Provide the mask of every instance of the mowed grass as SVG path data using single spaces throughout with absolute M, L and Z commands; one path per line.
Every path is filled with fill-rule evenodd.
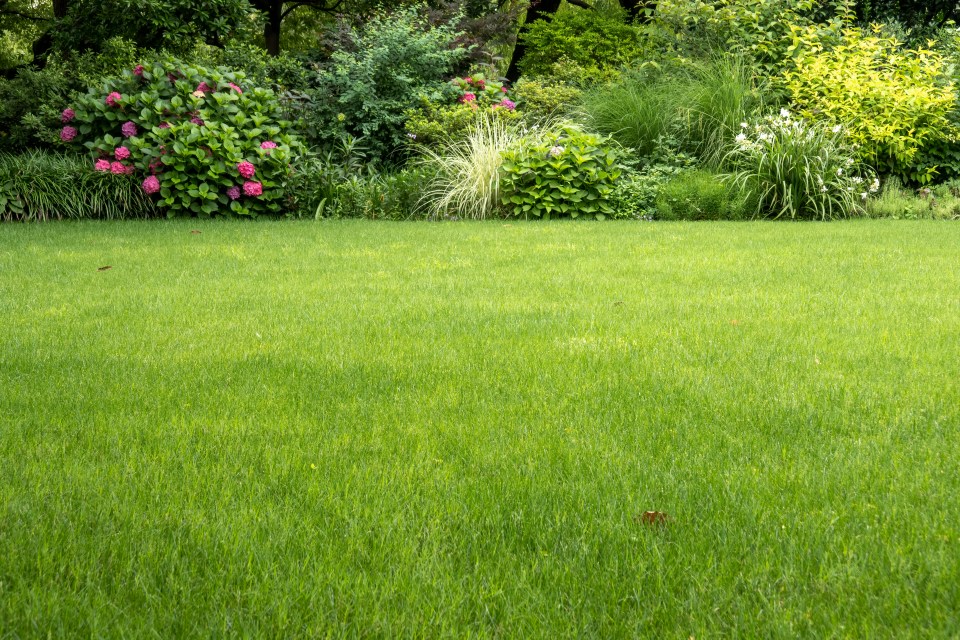
M 0 637 L 703 637 L 958 637 L 960 620 L 960 226 L 951 223 L 861 222 L 822 224 L 153 222 L 3 225 L 0 239 Z M 638 516 L 648 509 L 670 514 L 666 526 L 646 526 Z

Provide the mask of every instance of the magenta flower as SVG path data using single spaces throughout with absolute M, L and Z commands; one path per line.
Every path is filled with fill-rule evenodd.
M 237 165 L 237 169 L 241 176 L 248 179 L 252 178 L 255 174 L 256 170 L 255 166 L 251 163 L 246 161 L 242 161 Z
M 205 93 L 207 92 L 211 92 L 214 90 L 204 81 L 203 81 L 197 86 L 196 91 L 197 91 Z
M 240 188 L 236 186 L 232 186 L 226 190 L 226 195 L 232 200 L 236 200 L 240 198 L 241 192 Z
M 468 103 L 472 102 L 476 100 L 476 95 L 468 92 L 464 94 L 460 100 L 460 102 L 464 103 Z
M 164 121 L 164 122 L 159 123 L 158 128 L 161 129 L 168 129 L 170 128 L 170 124 L 168 122 Z
M 272 149 L 277 148 L 278 145 L 275 142 L 271 141 L 265 141 L 260 145 L 262 150 L 263 149 Z
M 502 86 L 501 88 L 501 92 L 506 93 L 508 92 L 508 88 L 506 86 Z
M 105 102 L 108 106 L 113 107 L 119 106 L 119 102 L 123 97 L 120 93 L 116 92 L 112 92 L 106 97 Z
M 516 104 L 512 101 L 504 97 L 498 105 L 501 106 L 511 111 L 515 110 Z
M 227 83 L 229 87 L 236 91 L 238 94 L 242 94 L 243 92 L 239 86 L 231 82 L 230 82 L 228 83 Z
M 204 122 L 199 116 L 195 116 L 191 118 L 190 122 L 196 125 L 200 126 L 204 126 Z
M 131 154 L 129 149 L 125 147 L 122 146 L 115 148 L 114 155 L 117 160 L 124 160 L 129 158 Z
M 75 112 L 72 108 L 67 108 L 62 112 L 61 117 L 61 121 L 64 123 L 68 123 L 72 121 L 75 117 Z
M 124 136 L 128 138 L 133 137 L 137 135 L 138 131 L 137 127 L 135 123 L 131 121 L 126 121 L 121 127 L 121 131 Z
M 60 137 L 63 142 L 69 142 L 73 140 L 76 136 L 78 132 L 77 129 L 71 126 L 66 126 L 62 128 L 60 133 Z
M 246 196 L 255 197 L 262 195 L 262 185 L 260 182 L 252 181 L 248 181 L 243 184 L 243 192 Z
M 133 74 L 137 76 L 142 77 L 144 72 L 144 66 L 142 65 L 138 65 L 133 69 Z
M 126 166 L 122 163 L 118 161 L 115 161 L 110 164 L 110 170 L 112 174 L 118 175 L 126 173 Z
M 144 180 L 142 184 L 143 191 L 148 194 L 152 194 L 157 193 L 160 189 L 160 182 L 156 176 L 151 175 Z
M 104 159 L 98 159 L 94 165 L 94 169 L 100 172 L 111 171 L 111 161 Z
M 472 83 L 473 81 L 472 77 L 466 77 L 465 76 L 464 81 L 468 83 Z

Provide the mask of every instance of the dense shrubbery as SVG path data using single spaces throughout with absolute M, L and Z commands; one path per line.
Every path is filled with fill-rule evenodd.
M 170 57 L 136 68 L 91 90 L 62 114 L 61 140 L 70 147 L 82 142 L 92 155 L 91 164 L 99 171 L 139 176 L 144 192 L 159 195 L 158 205 L 170 215 L 195 214 L 212 215 L 226 210 L 239 215 L 280 214 L 284 212 L 285 184 L 292 172 L 291 161 L 300 150 L 272 90 L 245 85 L 243 74 L 191 66 Z
M 618 1 L 602 0 L 589 9 L 549 1 L 525 11 L 529 23 L 519 28 L 516 9 L 507 12 L 497 0 L 443 0 L 378 9 L 369 1 L 345 4 L 349 14 L 335 16 L 303 10 L 286 15 L 284 40 L 301 47 L 296 54 L 267 55 L 259 31 L 278 30 L 245 0 L 93 3 L 77 0 L 38 46 L 36 63 L 0 79 L 0 148 L 16 151 L 57 147 L 69 154 L 29 162 L 69 167 L 81 161 L 94 171 L 91 184 L 140 185 L 134 213 L 95 213 L 89 215 L 136 215 L 156 209 L 170 215 L 256 214 L 403 218 L 580 217 L 646 219 L 829 218 L 891 214 L 917 186 L 933 188 L 912 211 L 935 211 L 927 217 L 951 217 L 955 195 L 936 184 L 960 175 L 960 34 L 943 28 L 931 44 L 917 40 L 917 23 L 858 28 L 854 20 L 878 9 L 844 0 L 660 0 L 654 13 L 630 22 Z M 517 28 L 526 54 L 516 65 L 507 60 Z M 9 213 L 17 197 L 4 200 L 8 219 L 59 215 Z M 89 9 L 87 29 L 79 28 L 84 8 Z M 885 179 L 892 186 L 874 195 Z M 137 5 L 141 13 L 117 11 Z

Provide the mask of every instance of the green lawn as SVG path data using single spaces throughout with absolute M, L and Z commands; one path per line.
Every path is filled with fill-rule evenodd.
M 157 221 L 1 226 L 0 244 L 0 637 L 410 636 L 555 637 L 958 637 L 960 619 L 960 224 L 927 222 L 773 223 L 441 223 Z M 646 509 L 667 512 L 672 520 L 660 528 L 637 521 Z

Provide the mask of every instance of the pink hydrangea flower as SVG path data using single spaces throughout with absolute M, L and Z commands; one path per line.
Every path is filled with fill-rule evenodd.
M 464 94 L 460 100 L 460 102 L 465 103 L 467 103 L 472 102 L 476 100 L 476 95 L 472 93 L 469 92 Z
M 72 108 L 67 108 L 62 112 L 61 117 L 61 121 L 64 123 L 68 123 L 72 121 L 75 117 L 75 112 Z
M 229 87 L 236 91 L 238 94 L 242 94 L 243 92 L 241 88 L 237 85 L 234 83 L 231 82 L 227 83 Z
M 473 81 L 472 77 L 466 77 L 465 76 L 464 81 L 468 83 L 472 83 Z
M 94 169 L 101 172 L 110 171 L 111 169 L 111 161 L 101 158 L 96 161 L 94 165 Z
M 137 135 L 138 131 L 137 127 L 135 123 L 131 121 L 126 121 L 121 127 L 121 131 L 124 136 L 128 138 L 133 137 Z
M 124 164 L 118 161 L 115 161 L 110 164 L 110 169 L 111 173 L 118 175 L 126 173 L 126 168 Z
M 115 148 L 114 155 L 117 160 L 124 160 L 129 158 L 131 154 L 129 149 L 125 147 L 122 146 Z
M 226 195 L 232 200 L 236 200 L 240 198 L 241 192 L 240 188 L 236 186 L 232 186 L 226 190 Z
M 506 86 L 502 86 L 501 88 L 501 92 L 506 93 L 508 92 L 508 88 Z
M 271 141 L 265 141 L 260 145 L 262 150 L 263 149 L 272 149 L 277 148 L 278 145 L 275 142 Z
M 142 65 L 138 65 L 133 69 L 133 74 L 137 76 L 142 77 L 144 72 L 144 66 Z
M 195 116 L 191 118 L 190 122 L 196 125 L 200 126 L 204 126 L 204 122 L 199 116 Z
M 142 184 L 143 191 L 148 194 L 152 194 L 157 193 L 160 189 L 160 182 L 156 176 L 151 175 L 144 180 Z
M 105 102 L 108 106 L 113 107 L 119 106 L 119 102 L 123 97 L 120 93 L 116 92 L 112 92 L 106 97 Z
M 78 132 L 77 129 L 71 126 L 66 126 L 62 128 L 60 133 L 60 137 L 63 142 L 69 142 L 73 140 L 76 136 Z
M 260 182 L 252 181 L 248 181 L 243 184 L 243 193 L 247 196 L 252 197 L 256 197 L 262 195 L 262 185 Z
M 255 166 L 251 163 L 247 161 L 242 161 L 237 165 L 237 169 L 241 176 L 248 179 L 252 178 L 255 174 L 256 170 Z
M 212 92 L 213 90 L 204 80 L 197 86 L 196 91 L 204 93 L 208 92 Z
M 516 104 L 512 101 L 504 97 L 498 105 L 501 106 L 511 111 L 515 110 Z

